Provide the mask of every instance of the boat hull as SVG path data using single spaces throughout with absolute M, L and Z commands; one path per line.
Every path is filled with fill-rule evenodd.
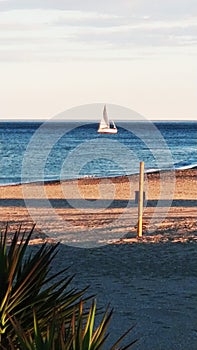
M 117 128 L 104 128 L 102 129 L 98 129 L 98 133 L 105 134 L 116 134 L 117 132 Z

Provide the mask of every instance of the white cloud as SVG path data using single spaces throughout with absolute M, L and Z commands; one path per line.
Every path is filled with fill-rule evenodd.
M 166 20 L 155 20 L 148 16 L 128 16 L 106 13 L 98 13 L 94 11 L 84 12 L 84 11 L 41 9 L 36 9 L 30 10 L 26 9 L 16 10 L 0 12 L 0 44 L 1 42 L 0 57 L 1 60 L 16 60 L 20 59 L 24 59 L 24 50 L 26 59 L 33 60 L 41 60 L 45 59 L 49 60 L 76 59 L 113 59 L 117 58 L 128 59 L 139 55 L 139 50 L 146 50 L 147 54 L 153 50 L 156 54 L 156 49 L 163 47 L 168 51 L 173 46 L 196 46 L 197 28 L 197 17 L 191 15 L 183 18 Z
M 88 0 L 84 1 L 78 0 L 6 0 L 0 2 L 0 10 L 27 9 L 34 9 L 39 8 L 44 9 L 77 10 L 87 12 L 91 11 L 95 11 L 99 13 L 111 13 L 125 15 L 132 14 L 148 16 L 158 18 L 175 17 L 173 18 L 181 17 L 187 14 L 195 14 L 197 11 L 197 4 L 196 0 L 150 0 L 98 0 Z

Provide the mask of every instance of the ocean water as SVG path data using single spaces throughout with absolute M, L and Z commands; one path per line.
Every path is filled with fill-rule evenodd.
M 0 122 L 0 184 L 12 184 L 24 182 L 45 181 L 61 180 L 85 177 L 107 177 L 132 174 L 138 172 L 140 160 L 145 162 L 145 171 L 155 171 L 159 169 L 182 169 L 197 166 L 197 122 L 141 122 L 117 122 L 118 131 L 117 135 L 102 135 L 97 133 L 97 124 L 89 122 L 52 122 L 48 123 L 32 122 Z

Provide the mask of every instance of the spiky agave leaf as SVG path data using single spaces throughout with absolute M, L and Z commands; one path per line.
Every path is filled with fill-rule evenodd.
M 112 315 L 112 310 L 109 312 L 107 307 L 102 319 L 99 324 L 95 331 L 96 306 L 96 300 L 94 299 L 89 309 L 89 313 L 86 319 L 86 321 L 82 330 L 82 326 L 80 329 L 81 330 L 76 333 L 77 342 L 79 347 L 79 342 L 81 343 L 80 346 L 81 344 L 80 350 L 85 350 L 83 349 L 92 350 L 101 349 L 101 347 L 104 342 L 108 336 L 107 329 L 110 319 Z M 83 319 L 83 302 L 81 302 L 79 315 L 82 325 Z M 75 350 L 79 348 L 77 346 Z
M 73 343 L 71 348 L 65 350 L 101 350 L 106 340 L 109 335 L 108 330 L 109 324 L 114 310 L 109 310 L 108 306 L 105 312 L 102 319 L 95 330 L 96 310 L 96 300 L 93 300 L 91 305 L 89 309 L 89 313 L 84 324 L 83 309 L 83 300 L 79 306 L 79 312 L 77 318 L 74 314 L 72 325 Z M 129 332 L 130 332 L 133 327 L 130 329 L 121 336 L 109 350 L 125 350 L 130 348 L 137 340 L 133 341 L 121 348 L 118 347 Z
M 15 233 L 12 240 L 9 251 L 7 250 L 7 246 L 8 226 L 6 226 L 5 233 L 1 232 L 0 249 L 0 283 L 1 287 L 0 298 L 0 335 L 5 332 L 6 326 L 6 319 L 7 321 L 6 313 L 8 308 L 16 274 L 17 268 L 20 264 L 20 257 L 22 257 L 23 247 L 21 250 L 21 245 L 17 245 L 19 235 L 20 231 L 20 227 Z M 21 240 L 23 242 L 23 236 Z M 27 241 L 28 243 L 28 236 Z
M 35 311 L 34 312 L 34 333 L 32 334 L 24 331 L 17 320 L 11 318 L 11 322 L 18 335 L 19 342 L 18 346 L 20 350 L 93 350 L 100 350 L 102 349 L 107 337 L 107 330 L 112 314 L 112 309 L 110 312 L 107 307 L 102 319 L 96 329 L 94 331 L 96 312 L 96 302 L 94 299 L 89 309 L 89 313 L 85 317 L 84 310 L 84 304 L 82 300 L 77 310 L 73 310 L 73 316 L 69 328 L 65 326 L 65 320 L 60 321 L 61 317 L 59 317 L 58 313 L 54 312 L 54 318 L 48 325 L 46 331 L 42 332 L 37 319 Z M 108 349 L 111 350 L 125 350 L 130 348 L 136 341 L 131 342 L 123 347 L 118 347 L 123 339 L 128 334 L 129 330 L 119 338 L 113 346 Z

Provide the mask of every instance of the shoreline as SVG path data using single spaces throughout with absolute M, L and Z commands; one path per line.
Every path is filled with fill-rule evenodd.
M 63 182 L 73 182 L 79 181 L 94 180 L 96 181 L 101 180 L 105 180 L 109 179 L 114 180 L 122 180 L 126 178 L 128 178 L 139 175 L 139 172 L 134 173 L 125 175 L 116 175 L 99 177 L 92 175 L 86 175 L 82 177 L 78 178 L 60 179 L 62 180 L 54 179 L 41 181 L 43 180 L 40 180 L 27 182 L 5 183 L 0 183 L 0 188 L 3 187 L 17 186 L 32 185 L 48 185 L 59 184 Z M 153 176 L 153 174 L 175 173 L 180 173 L 184 172 L 185 173 L 188 171 L 192 171 L 197 169 L 197 165 L 193 165 L 188 167 L 183 168 L 167 169 L 148 169 L 144 171 L 145 176 L 149 176 L 149 175 Z

